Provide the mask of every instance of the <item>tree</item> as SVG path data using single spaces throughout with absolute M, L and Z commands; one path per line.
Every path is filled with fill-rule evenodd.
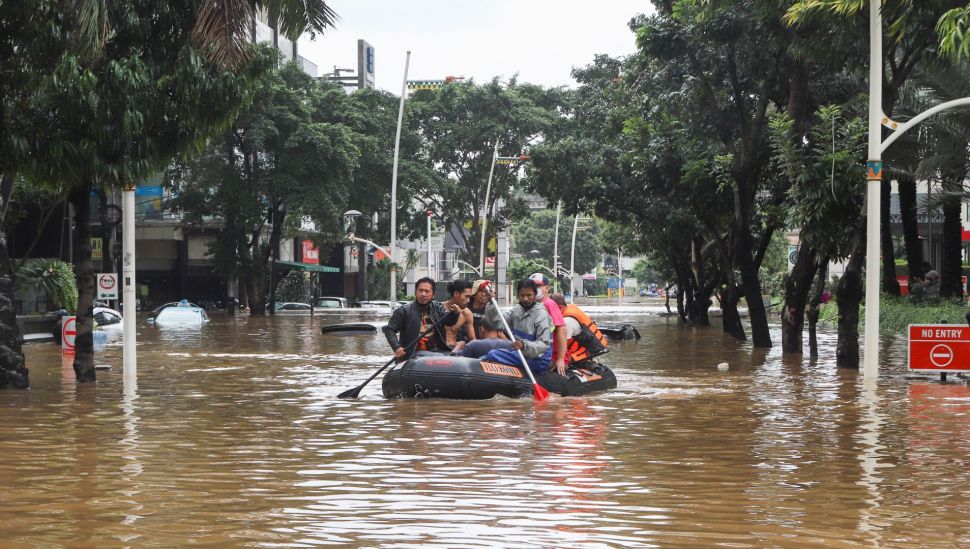
M 285 230 L 311 219 L 325 241 L 335 239 L 340 230 L 338 220 L 344 210 L 359 156 L 352 131 L 343 124 L 317 120 L 316 109 L 328 105 L 317 96 L 334 88 L 333 84 L 316 82 L 293 61 L 261 77 L 255 86 L 252 102 L 220 137 L 212 142 L 198 158 L 189 162 L 169 184 L 177 196 L 169 206 L 185 213 L 185 223 L 190 226 L 201 223 L 208 216 L 216 216 L 224 221 L 221 233 L 210 248 L 217 270 L 230 279 L 237 277 L 245 284 L 252 315 L 266 312 L 267 279 Z M 347 102 L 343 96 L 330 96 Z
M 334 13 L 320 0 L 243 0 L 232 2 L 207 1 L 201 6 L 187 0 L 143 4 L 129 1 L 106 3 L 95 0 L 41 0 L 29 3 L 8 2 L 0 5 L 0 138 L 0 215 L 5 214 L 16 173 L 29 174 L 31 181 L 59 182 L 67 174 L 71 199 L 78 211 L 87 211 L 91 191 L 101 186 L 126 185 L 166 164 L 175 153 L 197 146 L 233 112 L 242 98 L 247 73 L 235 74 L 203 61 L 188 42 L 190 28 L 210 61 L 235 61 L 230 65 L 239 68 L 248 49 L 247 32 L 257 9 L 266 8 L 285 34 L 295 39 L 305 30 L 321 31 L 333 23 Z M 0 374 L 0 388 L 11 384 L 25 388 L 28 383 L 11 304 L 13 284 L 4 235 L 0 234 Z M 90 257 L 89 220 L 84 213 L 78 219 L 79 318 L 75 371 L 78 382 L 94 381 L 91 303 L 94 285 Z
M 504 85 L 496 79 L 483 85 L 469 82 L 447 84 L 437 91 L 417 91 L 409 103 L 411 125 L 423 138 L 421 157 L 434 171 L 434 176 L 416 181 L 402 177 L 402 182 L 444 227 L 454 228 L 469 263 L 478 265 L 483 211 L 489 212 L 487 228 L 490 238 L 506 227 L 513 207 L 496 211 L 498 201 L 513 202 L 511 191 L 523 162 L 496 165 L 487 204 L 485 194 L 494 148 L 498 139 L 498 156 L 518 157 L 531 145 L 554 130 L 559 118 L 558 109 L 563 91 L 510 81 Z M 413 235 L 421 234 L 425 220 L 423 212 L 412 212 L 409 223 Z
M 646 259 L 640 259 L 634 266 L 632 273 L 637 280 L 639 285 L 643 286 L 654 283 L 662 283 L 664 280 L 659 270 L 655 269 L 652 265 L 650 260 Z
M 556 213 L 552 210 L 544 210 L 535 213 L 522 221 L 514 225 L 512 232 L 513 238 L 513 246 L 512 253 L 528 257 L 534 249 L 539 252 L 538 257 L 547 258 L 551 264 L 555 247 L 555 227 Z M 584 230 L 577 231 L 576 240 L 576 252 L 574 267 L 576 273 L 587 273 L 599 263 L 598 223 L 591 221 Z M 558 254 L 559 265 L 568 270 L 571 260 L 571 243 L 574 218 L 560 215 Z
M 35 71 L 23 76 L 24 87 L 32 92 L 9 100 L 7 135 L 20 144 L 16 170 L 34 184 L 63 184 L 77 215 L 75 225 L 77 246 L 74 261 L 78 276 L 78 334 L 74 367 L 78 382 L 95 381 L 91 330 L 94 278 L 90 246 L 90 194 L 97 188 L 124 186 L 163 167 L 173 155 L 197 146 L 243 102 L 249 73 L 237 74 L 204 62 L 190 46 L 184 31 L 194 23 L 193 13 L 181 1 L 146 5 L 135 2 L 112 2 L 106 17 L 115 23 L 99 58 L 88 60 L 69 50 L 65 39 L 57 50 L 61 52 L 50 71 Z

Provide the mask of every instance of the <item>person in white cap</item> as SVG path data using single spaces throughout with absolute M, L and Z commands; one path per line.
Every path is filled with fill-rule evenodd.
M 550 299 L 547 291 L 548 280 L 543 273 L 534 273 L 528 278 L 537 284 L 538 290 L 536 300 L 542 303 L 548 313 L 553 325 L 553 346 L 552 363 L 557 372 L 561 375 L 565 375 L 568 337 L 564 318 L 558 305 Z

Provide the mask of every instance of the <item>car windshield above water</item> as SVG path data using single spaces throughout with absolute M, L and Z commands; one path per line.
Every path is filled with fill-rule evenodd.
M 155 325 L 196 325 L 200 326 L 204 323 L 210 321 L 204 310 L 198 307 L 186 306 L 182 306 L 173 306 L 162 309 L 154 319 Z

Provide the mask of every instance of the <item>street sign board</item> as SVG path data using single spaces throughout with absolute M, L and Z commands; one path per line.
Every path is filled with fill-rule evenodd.
M 74 353 L 77 330 L 76 324 L 77 318 L 76 316 L 68 316 L 63 317 L 61 333 L 62 337 L 62 352 L 67 353 Z
M 96 299 L 103 300 L 114 300 L 118 299 L 118 275 L 115 273 L 98 273 L 96 276 L 97 287 L 96 288 L 97 292 Z
M 435 253 L 439 253 L 444 251 L 444 234 L 439 236 L 432 236 L 430 239 L 431 250 Z
M 970 327 L 961 325 L 943 324 L 934 325 L 909 325 L 908 360 L 909 370 L 918 371 L 945 372 L 970 372 Z

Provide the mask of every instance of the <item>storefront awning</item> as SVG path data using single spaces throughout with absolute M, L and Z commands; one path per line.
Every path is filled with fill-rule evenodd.
M 274 268 L 283 268 L 296 269 L 313 272 L 339 273 L 340 269 L 335 267 L 323 265 L 318 265 L 295 262 L 283 261 L 274 261 Z

